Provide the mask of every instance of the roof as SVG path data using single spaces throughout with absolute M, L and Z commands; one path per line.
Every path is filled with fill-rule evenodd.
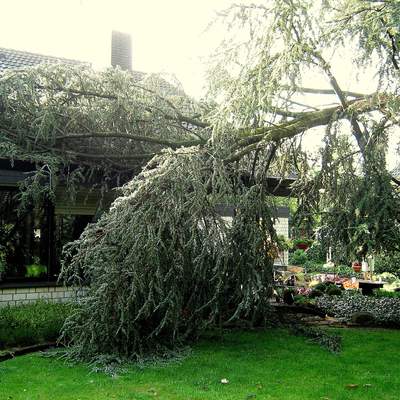
M 0 47 L 0 73 L 5 70 L 29 67 L 45 63 L 58 64 L 81 65 L 91 66 L 91 63 L 77 60 L 51 56 L 19 50 L 4 48 Z M 176 84 L 168 82 L 165 75 L 161 76 L 158 74 L 150 74 L 138 71 L 130 71 L 137 82 L 149 77 L 153 76 L 162 92 L 162 95 L 183 95 L 184 93 L 183 89 Z M 173 75 L 172 80 L 176 79 Z
M 18 50 L 4 48 L 0 47 L 0 72 L 9 69 L 15 69 L 38 65 L 39 64 L 44 63 L 59 64 L 57 63 L 76 65 L 90 65 L 89 63 L 76 60 L 39 54 Z
M 394 168 L 390 171 L 390 172 L 392 176 L 398 179 L 400 178 L 400 164 L 399 164 Z

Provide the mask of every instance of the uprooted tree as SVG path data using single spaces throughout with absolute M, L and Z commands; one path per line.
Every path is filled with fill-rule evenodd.
M 239 319 L 258 324 L 265 322 L 276 241 L 273 225 L 273 188 L 268 187 L 267 175 L 283 176 L 296 171 L 298 178 L 294 188 L 299 204 L 298 218 L 305 222 L 319 213 L 325 238 L 333 239 L 343 253 L 361 257 L 372 251 L 397 248 L 399 241 L 399 181 L 386 170 L 386 155 L 390 136 L 396 135 L 398 123 L 399 26 L 400 2 L 348 0 L 318 3 L 304 0 L 279 0 L 233 7 L 220 15 L 230 30 L 210 73 L 210 98 L 218 101 L 193 102 L 180 90 L 155 76 L 141 76 L 116 70 L 99 73 L 86 68 L 42 67 L 7 73 L 0 78 L 0 156 L 35 163 L 37 170 L 23 189 L 26 196 L 49 195 L 58 181 L 65 180 L 75 185 L 98 176 L 102 185 L 134 178 L 121 189 L 121 195 L 99 221 L 88 226 L 80 239 L 66 247 L 62 278 L 68 283 L 88 287 L 79 309 L 66 323 L 63 335 L 73 344 L 77 357 L 89 359 L 101 354 L 116 354 L 134 358 L 152 351 L 162 351 L 193 339 L 208 326 L 218 324 L 222 326 Z M 377 91 L 367 94 L 343 90 L 335 76 L 334 57 L 331 66 L 329 54 L 341 48 L 349 58 L 347 67 L 376 73 Z M 325 133 L 318 159 L 313 164 L 305 146 L 320 128 Z M 237 212 L 229 227 L 217 212 L 217 204 L 234 204 Z M 330 87 L 322 89 L 301 87 L 310 77 L 325 76 Z M 329 96 L 336 104 L 318 107 L 308 95 Z

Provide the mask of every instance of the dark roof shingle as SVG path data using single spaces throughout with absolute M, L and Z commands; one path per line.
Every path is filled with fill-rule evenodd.
M 400 164 L 397 164 L 390 172 L 390 173 L 394 178 L 399 179 L 400 177 Z
M 60 57 L 49 56 L 45 55 L 18 50 L 4 48 L 0 47 L 0 72 L 9 69 L 15 69 L 33 66 L 43 63 L 59 64 L 57 63 L 76 65 L 90 65 L 89 63 L 76 60 L 68 59 Z
M 4 48 L 0 47 L 0 73 L 12 69 L 20 69 L 46 63 L 55 64 L 83 65 L 90 67 L 91 63 L 82 61 L 33 53 L 25 51 Z M 182 88 L 170 83 L 163 77 L 158 74 L 148 74 L 143 72 L 130 70 L 131 73 L 136 81 L 139 82 L 147 78 L 153 78 L 158 89 L 163 96 L 176 95 L 184 95 L 183 87 Z

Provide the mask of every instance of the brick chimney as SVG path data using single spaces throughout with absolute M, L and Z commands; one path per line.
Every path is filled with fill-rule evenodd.
M 125 70 L 132 70 L 132 51 L 131 38 L 129 34 L 116 31 L 112 31 L 111 54 L 111 65 L 114 67 L 118 65 Z

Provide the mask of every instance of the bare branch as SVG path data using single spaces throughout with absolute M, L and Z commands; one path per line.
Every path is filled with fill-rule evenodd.
M 331 70 L 330 66 L 322 56 L 319 52 L 314 52 L 314 56 L 325 73 L 328 77 L 331 85 L 334 91 L 338 97 L 342 106 L 344 111 L 348 105 L 345 94 L 341 89 L 338 83 Z M 363 134 L 356 118 L 356 116 L 353 112 L 348 118 L 351 124 L 353 129 L 353 133 L 363 154 L 365 149 L 367 142 Z
M 316 111 L 320 110 L 319 109 L 313 106 L 308 105 L 303 103 L 298 102 L 291 99 L 288 99 L 281 96 L 279 96 L 279 98 L 292 104 L 294 104 L 305 108 L 306 109 L 311 109 Z
M 315 94 L 320 94 L 333 95 L 337 93 L 332 89 L 323 89 L 313 88 L 303 87 L 299 87 L 299 90 L 304 93 Z M 368 97 L 369 95 L 370 94 L 358 93 L 360 92 L 346 91 L 342 91 L 342 93 L 346 96 L 350 97 L 359 98 Z

